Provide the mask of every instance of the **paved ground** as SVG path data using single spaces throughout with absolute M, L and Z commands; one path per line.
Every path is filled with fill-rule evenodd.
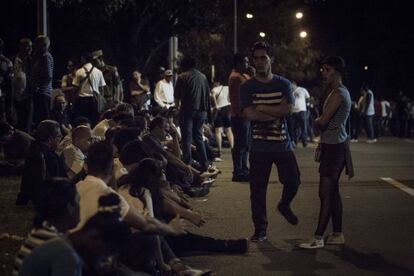
M 341 186 L 344 208 L 344 231 L 346 238 L 346 246 L 328 246 L 323 249 L 307 251 L 296 247 L 297 242 L 312 235 L 315 229 L 319 209 L 317 164 L 312 161 L 314 144 L 304 149 L 300 147 L 295 150 L 302 176 L 302 186 L 292 206 L 300 220 L 299 226 L 290 226 L 274 209 L 281 192 L 281 185 L 276 181 L 277 177 L 274 169 L 268 191 L 268 212 L 269 222 L 268 235 L 269 241 L 258 245 L 253 243 L 248 254 L 241 256 L 217 255 L 205 255 L 189 257 L 186 260 L 196 267 L 215 269 L 218 275 L 414 275 L 414 195 L 411 195 L 380 179 L 382 177 L 391 178 L 409 187 L 414 188 L 414 142 L 392 138 L 384 138 L 375 144 L 367 144 L 363 142 L 352 144 L 356 177 L 349 182 L 346 177 L 342 178 Z M 250 236 L 253 230 L 250 215 L 248 184 L 231 182 L 231 159 L 228 152 L 224 155 L 225 161 L 216 165 L 224 172 L 219 177 L 207 200 L 197 200 L 194 204 L 209 215 L 209 220 L 207 224 L 196 231 L 216 237 L 237 238 Z
M 373 144 L 360 143 L 351 145 L 356 169 L 356 177 L 350 181 L 343 177 L 341 187 L 344 206 L 344 230 L 347 241 L 345 246 L 328 246 L 323 249 L 308 251 L 296 248 L 295 244 L 302 239 L 310 237 L 314 231 L 319 209 L 317 164 L 312 161 L 314 144 L 304 149 L 299 147 L 295 151 L 302 174 L 302 186 L 292 206 L 300 220 L 299 226 L 291 226 L 274 210 L 282 188 L 277 181 L 276 171 L 272 172 L 272 181 L 269 186 L 268 193 L 269 241 L 258 245 L 253 243 L 247 255 L 201 255 L 184 258 L 188 263 L 199 268 L 212 268 L 220 275 L 239 275 L 243 276 L 270 275 L 414 275 L 414 196 L 380 179 L 382 177 L 388 177 L 414 189 L 414 141 L 391 138 L 383 138 L 379 143 Z M 249 237 L 253 231 L 250 215 L 248 184 L 231 182 L 231 159 L 228 150 L 224 155 L 225 162 L 217 163 L 222 172 L 208 197 L 194 200 L 194 205 L 205 212 L 209 218 L 206 225 L 193 231 L 216 237 L 229 238 Z M 2 178 L 0 188 L 0 234 L 5 232 L 25 236 L 30 227 L 32 215 L 29 207 L 17 208 L 14 204 L 19 178 Z M 21 241 L 8 238 L 0 239 L 0 275 L 10 275 L 12 261 Z

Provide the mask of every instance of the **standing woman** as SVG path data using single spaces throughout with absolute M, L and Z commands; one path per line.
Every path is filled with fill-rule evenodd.
M 348 138 L 347 123 L 351 107 L 351 100 L 349 92 L 342 82 L 342 80 L 345 70 L 345 62 L 340 56 L 333 56 L 325 59 L 322 63 L 322 79 L 327 96 L 324 101 L 322 113 L 315 121 L 315 127 L 319 128 L 321 132 L 321 142 L 314 157 L 320 162 L 319 172 L 320 174 L 319 195 L 321 204 L 320 209 L 318 225 L 313 238 L 309 241 L 301 243 L 297 246 L 307 249 L 322 248 L 325 244 L 323 236 L 329 221 L 332 220 L 333 229 L 333 233 L 329 234 L 326 240 L 326 244 L 344 244 L 345 240 L 342 230 L 342 203 L 339 191 L 339 179 L 344 167 L 349 177 L 353 177 L 353 171 Z M 320 150 L 320 156 L 318 156 L 318 149 Z

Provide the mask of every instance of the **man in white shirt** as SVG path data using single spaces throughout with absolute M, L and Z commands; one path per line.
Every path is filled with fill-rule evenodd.
M 81 228 L 87 220 L 98 212 L 98 200 L 102 195 L 106 195 L 110 193 L 116 193 L 120 198 L 120 213 L 122 218 L 133 228 L 141 231 L 168 235 L 169 234 L 175 235 L 185 233 L 182 222 L 178 217 L 172 220 L 168 225 L 161 222 L 154 218 L 144 216 L 138 211 L 132 207 L 130 207 L 124 198 L 106 184 L 111 180 L 113 165 L 112 146 L 104 142 L 98 142 L 91 145 L 88 152 L 88 157 L 86 161 L 86 167 L 88 174 L 85 179 L 77 183 L 76 186 L 80 199 L 80 220 L 77 226 L 70 231 L 75 231 Z
M 92 57 L 90 53 L 88 53 L 83 56 L 84 62 L 85 60 L 83 67 L 77 70 L 72 85 L 78 89 L 78 96 L 74 103 L 74 111 L 75 117 L 82 116 L 88 118 L 93 126 L 97 123 L 99 116 L 98 107 L 98 103 L 94 97 L 94 93 L 100 94 L 102 89 L 106 84 L 101 70 L 92 65 Z
M 154 97 L 155 102 L 162 108 L 167 109 L 170 107 L 174 106 L 174 88 L 172 82 L 172 78 L 173 74 L 172 70 L 166 70 L 164 76 L 164 78 L 157 83 L 155 88 Z
M 300 138 L 304 147 L 308 146 L 307 145 L 307 118 L 306 114 L 307 110 L 306 102 L 309 100 L 310 96 L 308 91 L 304 87 L 297 86 L 296 82 L 292 81 L 293 89 L 293 95 L 295 99 L 295 104 L 293 108 L 292 119 L 292 126 L 291 132 L 292 136 L 292 140 L 297 144 L 298 140 L 298 129 L 300 132 Z

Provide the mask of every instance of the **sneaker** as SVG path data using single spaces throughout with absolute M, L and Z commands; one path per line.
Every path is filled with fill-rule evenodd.
M 299 244 L 297 246 L 304 249 L 312 249 L 323 248 L 324 246 L 324 240 L 322 239 L 316 239 L 315 237 L 310 240 Z
M 297 216 L 293 213 L 289 205 L 282 204 L 278 204 L 277 208 L 278 210 L 282 215 L 289 223 L 293 225 L 297 225 L 298 224 L 298 220 Z
M 250 241 L 253 242 L 257 243 L 258 242 L 262 242 L 267 240 L 266 232 L 264 231 L 258 231 L 260 232 L 255 232 L 253 236 L 250 237 Z
M 219 157 L 215 157 L 214 160 L 214 162 L 223 162 L 224 160 L 223 159 Z
M 343 233 L 330 233 L 327 237 L 325 243 L 325 244 L 336 245 L 341 245 L 345 243 L 345 239 Z
M 350 142 L 353 143 L 358 143 L 358 139 L 351 139 Z
M 369 139 L 365 142 L 369 143 L 373 143 L 377 142 L 377 139 Z
M 213 178 L 208 178 L 204 180 L 201 184 L 201 186 L 205 186 L 204 185 L 209 187 L 210 188 L 213 184 L 215 181 L 215 179 Z
M 247 252 L 249 248 L 249 240 L 245 238 L 243 239 L 231 240 L 227 240 L 226 243 L 226 248 L 228 253 L 243 254 Z

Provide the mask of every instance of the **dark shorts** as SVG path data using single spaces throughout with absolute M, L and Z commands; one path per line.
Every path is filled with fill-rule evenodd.
M 222 127 L 226 128 L 230 127 L 231 123 L 231 116 L 230 107 L 229 105 L 218 109 L 216 117 L 214 121 L 214 126 L 217 127 Z
M 320 176 L 332 178 L 339 179 L 343 169 L 345 168 L 346 162 L 346 147 L 345 143 L 340 143 L 338 144 L 321 144 L 321 154 L 320 165 L 319 170 Z

